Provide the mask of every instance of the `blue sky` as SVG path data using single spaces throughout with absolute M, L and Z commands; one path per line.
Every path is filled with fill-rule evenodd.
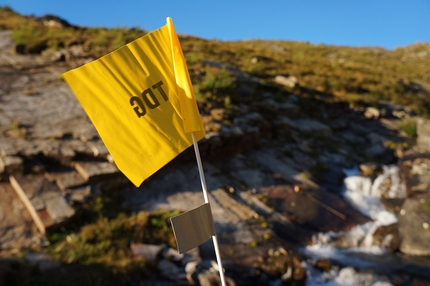
M 187 34 L 209 39 L 225 40 L 268 39 L 303 41 L 319 44 L 358 46 L 377 46 L 391 49 L 419 42 L 430 42 L 430 0 L 362 0 L 358 1 L 346 0 L 239 0 L 219 0 L 215 1 L 205 0 L 172 1 L 162 0 L 106 0 L 102 1 L 84 0 L 65 1 L 61 0 L 0 0 L 0 6 L 7 5 L 21 14 L 41 16 L 47 14 L 57 15 L 73 24 L 85 26 L 128 27 L 138 26 L 148 31 L 154 30 L 164 25 L 166 16 L 172 17 L 178 34 Z

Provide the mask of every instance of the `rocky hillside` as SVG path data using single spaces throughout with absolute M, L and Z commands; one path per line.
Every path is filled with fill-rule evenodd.
M 429 224 L 428 149 L 429 124 L 424 117 L 429 113 L 430 49 L 429 44 L 418 44 L 390 51 L 378 48 L 359 48 L 320 46 L 305 43 L 256 41 L 220 42 L 188 37 L 180 37 L 185 53 L 207 135 L 199 142 L 217 231 L 229 285 L 267 285 L 281 281 L 287 285 L 304 284 L 307 278 L 304 263 L 309 263 L 322 271 L 333 269 L 335 262 L 321 259 L 309 261 L 298 249 L 313 244 L 319 233 L 347 231 L 372 219 L 352 207 L 341 195 L 345 168 L 360 166 L 361 174 L 374 180 L 385 164 L 399 164 L 408 194 L 401 198 L 383 197 L 385 206 L 400 216 L 398 224 L 375 231 L 375 240 L 390 253 L 428 256 L 430 232 L 426 230 Z M 207 243 L 183 257 L 174 252 L 175 243 L 167 218 L 180 211 L 187 211 L 203 202 L 193 150 L 187 150 L 137 188 L 133 187 L 116 168 L 93 126 L 61 77 L 63 72 L 91 61 L 145 32 L 137 29 L 109 30 L 73 26 L 56 16 L 34 17 L 18 15 L 6 7 L 0 9 L 0 191 L 4 199 L 0 201 L 0 220 L 2 256 L 0 274 L 6 282 L 28 279 L 43 282 L 74 277 L 70 285 L 88 283 L 88 276 L 104 285 L 130 285 L 152 281 L 186 285 L 216 283 L 211 245 Z M 400 280 L 403 284 L 429 280 L 427 270 L 417 275 L 405 260 L 378 272 L 390 281 Z M 392 177 L 386 180 L 387 191 L 392 181 Z M 354 247 L 343 240 L 344 247 Z M 36 267 L 40 272 L 27 272 Z

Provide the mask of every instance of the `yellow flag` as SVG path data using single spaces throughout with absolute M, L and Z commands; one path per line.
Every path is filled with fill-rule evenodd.
M 94 125 L 119 169 L 137 186 L 187 148 L 193 144 L 191 132 L 195 134 L 196 140 L 200 140 L 205 134 L 200 117 L 182 50 L 171 19 L 167 18 L 166 25 L 138 39 L 99 59 L 63 74 L 66 81 L 73 91 Z

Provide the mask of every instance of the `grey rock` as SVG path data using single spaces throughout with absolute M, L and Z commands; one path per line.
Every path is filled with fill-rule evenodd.
M 60 190 L 54 183 L 50 182 L 42 175 L 27 175 L 25 176 L 11 176 L 10 181 L 13 187 L 26 207 L 36 225 L 41 233 L 44 234 L 47 228 L 54 227 L 59 224 L 64 222 L 73 216 L 75 212 L 66 202 Z
M 75 215 L 75 210 L 68 205 L 64 197 L 62 196 L 57 195 L 57 196 L 46 200 L 45 202 L 46 208 L 47 211 L 54 223 L 61 223 Z
M 274 78 L 274 82 L 278 84 L 293 88 L 294 87 L 297 85 L 298 81 L 296 77 L 294 76 L 290 76 L 286 77 L 281 75 L 278 75 Z
M 91 141 L 87 141 L 85 142 L 87 145 L 92 151 L 93 152 L 93 156 L 109 160 L 109 157 L 110 155 L 106 147 L 102 141 L 100 140 L 93 140 Z M 111 162 L 113 162 L 114 161 L 109 161 Z
M 379 164 L 375 163 L 371 163 L 367 162 L 359 165 L 359 168 L 361 176 L 365 176 L 373 178 L 373 179 L 376 178 L 377 174 L 382 171 L 381 167 Z
M 398 224 L 397 223 L 391 225 L 378 227 L 373 234 L 373 243 L 377 246 L 381 247 L 392 253 L 393 253 L 399 249 L 399 241 L 398 228 Z
M 281 185 L 277 186 L 272 186 L 263 188 L 263 192 L 270 200 L 274 206 L 274 208 L 278 213 L 287 214 L 288 218 L 296 222 L 301 225 L 307 225 L 319 231 L 347 231 L 357 224 L 361 224 L 369 221 L 370 219 L 363 215 L 337 196 L 319 188 L 316 189 L 307 187 L 301 187 L 297 185 L 295 189 L 287 185 Z
M 59 168 L 54 169 L 56 170 L 46 172 L 45 175 L 48 179 L 49 180 L 56 183 L 57 185 L 62 191 L 66 191 L 68 189 L 79 187 L 83 185 L 87 182 L 76 170 L 69 168 L 61 167 Z
M 13 49 L 14 43 L 12 39 L 13 31 L 9 30 L 3 30 L 5 31 L 0 31 L 0 51 L 10 51 Z
M 11 185 L 5 182 L 0 182 L 0 191 L 1 195 L 0 206 L 2 217 L 0 220 L 0 233 L 3 233 L 0 237 L 0 245 L 3 249 L 12 248 L 31 247 L 40 245 L 42 236 L 37 230 L 36 226 L 34 225 L 31 217 L 24 204 L 23 204 Z
M 186 265 L 190 262 L 196 262 L 200 263 L 202 260 L 201 256 L 200 255 L 200 249 L 197 247 L 183 254 L 183 257 L 181 261 L 181 264 L 185 266 Z
M 157 268 L 161 275 L 171 280 L 175 281 L 179 279 L 180 275 L 184 273 L 184 270 L 180 268 L 175 264 L 172 262 L 166 259 L 162 259 L 157 262 Z
M 287 102 L 280 103 L 277 105 L 277 109 L 279 110 L 281 114 L 285 115 L 289 118 L 298 118 L 300 114 L 300 108 L 297 104 L 293 103 L 287 101 Z M 294 99 L 295 98 L 290 96 L 290 98 Z
M 0 174 L 5 173 L 5 174 L 9 174 L 22 173 L 24 169 L 23 164 L 23 160 L 21 157 L 17 156 L 6 156 L 4 157 L 0 156 Z
M 144 244 L 136 243 L 132 243 L 130 246 L 131 252 L 132 250 L 133 255 L 141 257 L 151 262 L 156 262 L 160 255 L 160 254 L 166 246 L 164 245 Z
M 430 255 L 430 212 L 426 205 L 430 200 L 430 196 L 426 199 L 422 198 L 421 199 L 411 198 L 406 199 L 400 212 L 399 221 L 398 223 L 399 231 L 400 251 L 405 254 L 409 255 L 424 256 Z
M 214 286 L 221 285 L 220 277 L 218 272 L 216 272 L 208 270 L 204 270 L 197 275 L 199 284 L 202 286 Z M 230 278 L 228 277 L 224 277 L 227 286 L 232 286 L 236 285 L 234 281 Z
M 340 133 L 340 137 L 350 143 L 362 144 L 366 144 L 366 140 L 364 136 L 358 135 L 354 132 L 352 130 L 348 130 L 348 129 Z
M 308 170 L 312 168 L 317 165 L 317 160 L 312 156 L 300 151 L 296 151 L 292 153 L 292 157 L 294 161 L 295 161 L 297 166 L 299 166 L 299 169 L 304 170 Z
M 57 50 L 50 49 L 46 49 L 41 52 L 41 56 L 52 62 L 55 62 L 60 61 L 65 59 L 65 58 L 62 52 Z
M 74 167 L 81 176 L 87 181 L 92 181 L 99 180 L 103 178 L 111 178 L 117 176 L 121 174 L 117 167 L 113 164 L 109 162 L 103 161 L 74 161 L 73 164 Z
M 91 186 L 85 186 L 83 187 L 65 190 L 70 195 L 69 198 L 71 202 L 82 203 L 88 200 L 91 196 L 92 195 Z
M 291 133 L 290 121 L 288 117 L 284 116 L 277 116 L 277 118 L 272 123 L 274 127 L 274 132 L 278 138 L 287 138 Z
M 323 123 L 316 120 L 310 119 L 301 119 L 291 120 L 290 118 L 289 123 L 291 127 L 291 128 L 296 130 L 300 132 L 305 132 L 313 135 L 314 136 L 320 136 L 328 138 L 332 136 L 332 131 L 329 126 Z
M 260 113 L 254 112 L 252 112 L 240 117 L 236 117 L 233 121 L 233 123 L 241 128 L 246 133 L 254 133 L 254 132 L 258 133 L 261 137 L 267 138 L 271 138 L 272 135 L 270 123 L 266 120 L 264 118 Z M 257 127 L 257 129 L 254 128 Z
M 370 119 L 378 119 L 380 116 L 380 112 L 377 108 L 371 107 L 367 107 L 364 113 L 364 116 Z
M 418 134 L 417 142 L 418 146 L 422 148 L 423 150 L 430 151 L 430 120 L 422 118 L 417 118 L 417 136 Z
M 375 158 L 384 156 L 387 152 L 388 151 L 382 144 L 378 143 L 376 143 L 365 149 L 365 155 L 371 158 Z
M 197 261 L 192 261 L 188 262 L 185 266 L 185 271 L 187 274 L 191 274 L 192 275 L 197 269 L 198 264 L 199 266 L 199 262 Z
M 170 260 L 170 261 L 177 262 L 181 261 L 184 257 L 184 254 L 179 253 L 177 250 L 169 247 L 170 248 L 164 248 L 162 255 L 166 258 Z
M 58 261 L 53 259 L 46 254 L 44 253 L 37 253 L 31 252 L 26 257 L 30 265 L 36 266 L 42 271 L 54 269 L 59 268 L 62 264 Z

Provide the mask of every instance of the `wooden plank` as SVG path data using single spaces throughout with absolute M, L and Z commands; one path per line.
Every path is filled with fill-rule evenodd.
M 29 212 L 33 220 L 41 234 L 45 234 L 46 233 L 46 229 L 44 224 L 42 220 L 39 216 L 29 199 L 20 185 L 13 175 L 11 175 L 9 179 L 12 186 L 25 206 Z

